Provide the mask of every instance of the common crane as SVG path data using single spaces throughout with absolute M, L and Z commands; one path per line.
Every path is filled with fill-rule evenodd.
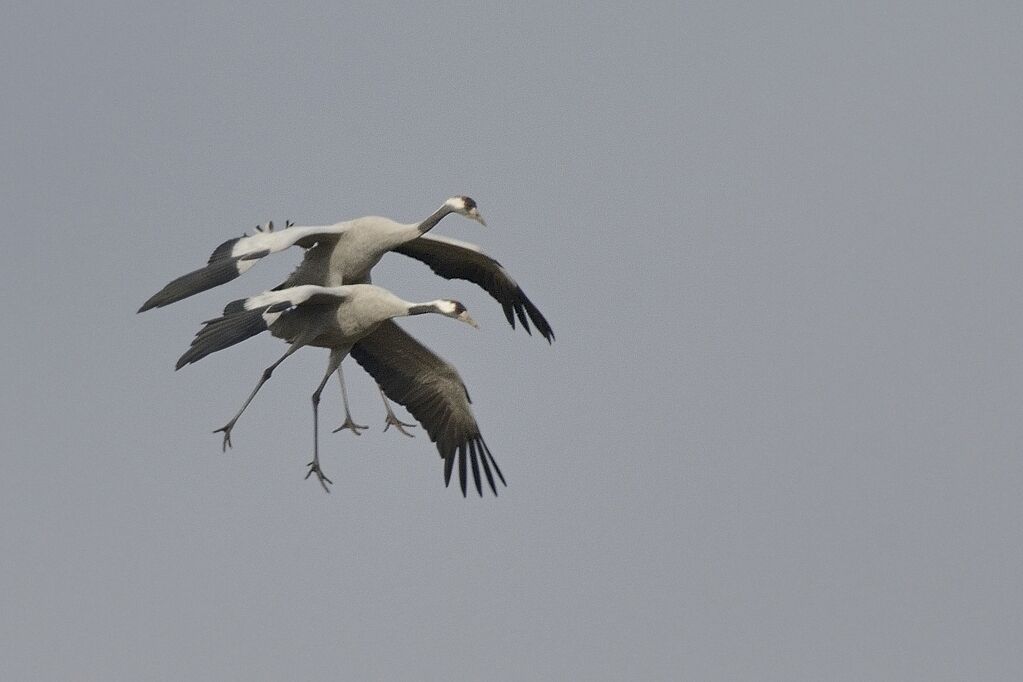
M 411 304 L 383 288 L 366 284 L 329 287 L 302 285 L 268 292 L 228 303 L 222 317 L 207 321 L 177 363 L 177 369 L 266 331 L 290 344 L 284 355 L 264 370 L 255 387 L 236 414 L 216 432 L 223 432 L 223 450 L 231 446 L 231 432 L 239 418 L 280 363 L 305 345 L 330 349 L 327 371 L 312 396 L 314 432 L 314 454 L 306 478 L 315 473 L 324 490 L 333 482 L 323 474 L 318 457 L 318 403 L 326 382 L 350 352 L 393 399 L 407 408 L 423 425 L 444 461 L 444 483 L 448 486 L 456 457 L 463 497 L 467 490 L 467 454 L 478 494 L 482 497 L 481 466 L 492 491 L 497 494 L 494 474 L 506 485 L 502 474 L 482 436 L 471 410 L 468 392 L 455 369 L 402 331 L 391 318 L 429 313 L 437 313 L 477 326 L 462 304 L 448 299 Z
M 438 210 L 419 223 L 402 224 L 388 218 L 369 216 L 326 226 L 289 226 L 283 231 L 267 231 L 226 241 L 214 250 L 206 266 L 175 279 L 144 303 L 139 312 L 166 305 L 233 280 L 249 269 L 261 258 L 296 245 L 306 249 L 302 262 L 278 289 L 304 285 L 333 286 L 371 282 L 371 270 L 387 252 L 393 251 L 424 262 L 437 274 L 448 279 L 463 279 L 479 285 L 501 304 L 508 322 L 514 328 L 517 319 L 530 335 L 530 321 L 549 343 L 555 338 L 551 326 L 504 267 L 476 246 L 462 241 L 426 234 L 445 216 L 455 212 L 485 225 L 475 201 L 465 195 L 447 199 Z M 357 436 L 364 427 L 352 420 L 341 366 L 337 368 L 346 419 L 334 432 L 350 428 Z M 387 414 L 385 430 L 393 425 L 402 433 L 411 436 L 403 427 L 411 427 L 394 416 L 382 386 L 381 393 Z M 402 342 L 416 344 L 415 340 L 410 338 Z M 396 335 L 406 333 L 397 328 Z

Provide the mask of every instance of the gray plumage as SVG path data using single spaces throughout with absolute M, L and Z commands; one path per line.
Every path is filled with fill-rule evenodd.
M 392 251 L 420 260 L 442 277 L 470 281 L 485 289 L 500 303 L 511 326 L 515 327 L 515 314 L 526 331 L 531 333 L 527 317 L 549 343 L 555 338 L 551 326 L 521 288 L 504 268 L 474 245 L 442 237 L 424 237 L 441 219 L 454 212 L 485 224 L 474 201 L 468 197 L 452 197 L 422 222 L 404 225 L 388 218 L 369 216 L 327 226 L 301 227 L 293 226 L 277 232 L 268 231 L 225 241 L 213 251 L 206 266 L 175 279 L 145 302 L 138 312 L 167 305 L 235 279 L 261 258 L 297 245 L 307 250 L 302 262 L 278 289 L 302 285 L 336 286 L 371 282 L 371 270 L 387 252 Z
M 206 321 L 191 343 L 191 347 L 177 361 L 175 369 L 178 370 L 187 365 L 198 361 L 210 354 L 227 348 L 267 330 L 268 326 L 263 315 L 267 310 L 243 310 Z
M 234 279 L 265 256 L 296 246 L 306 249 L 302 262 L 275 291 L 305 285 L 331 286 L 371 283 L 371 270 L 387 252 L 393 251 L 421 261 L 442 277 L 471 281 L 483 288 L 501 304 L 509 324 L 514 328 L 517 317 L 523 328 L 531 334 L 529 319 L 549 344 L 555 337 L 549 323 L 506 270 L 477 246 L 456 240 L 427 234 L 446 215 L 458 213 L 486 225 L 473 198 L 451 197 L 436 211 L 420 223 L 404 224 L 378 216 L 369 216 L 328 226 L 314 227 L 287 226 L 283 231 L 272 232 L 272 222 L 266 231 L 226 241 L 215 249 L 206 266 L 174 280 L 143 304 L 139 312 L 169 304 Z M 352 420 L 340 367 L 338 371 L 346 419 L 339 429 L 350 428 L 357 436 L 361 427 Z M 384 398 L 387 428 L 394 424 L 399 432 L 412 436 L 403 428 L 413 425 L 400 422 Z M 388 395 L 386 388 L 381 386 L 382 395 Z M 198 348 L 193 355 L 200 358 Z
M 388 218 L 369 216 L 325 226 L 293 226 L 277 232 L 269 230 L 225 241 L 213 251 L 206 266 L 174 280 L 144 303 L 139 312 L 166 305 L 201 292 L 235 278 L 250 268 L 261 258 L 297 245 L 311 251 L 281 289 L 302 284 L 315 284 L 321 286 L 337 286 L 348 283 L 367 283 L 370 270 L 389 249 L 429 232 L 445 215 L 456 212 L 483 222 L 473 200 L 463 197 L 456 197 L 449 200 L 423 221 L 411 224 L 402 224 Z M 217 277 L 209 276 L 206 272 L 217 272 Z
M 518 321 L 531 334 L 529 321 L 550 344 L 555 336 L 548 322 L 502 265 L 472 244 L 426 234 L 445 216 L 455 212 L 485 224 L 474 201 L 467 197 L 453 197 L 421 223 L 404 225 L 386 218 L 371 216 L 323 227 L 286 227 L 284 231 L 261 230 L 256 234 L 226 241 L 211 253 L 207 266 L 174 280 L 147 301 L 139 311 L 162 306 L 234 279 L 267 255 L 298 245 L 306 250 L 302 261 L 276 292 L 311 285 L 330 287 L 369 283 L 372 268 L 390 250 L 421 261 L 442 277 L 472 281 L 490 293 L 501 305 L 512 329 Z M 375 377 L 383 395 L 405 406 L 423 424 L 445 462 L 445 480 L 447 484 L 457 455 L 463 495 L 466 489 L 466 462 L 468 457 L 480 495 L 479 465 L 481 461 L 491 489 L 497 494 L 490 465 L 504 483 L 503 477 L 476 428 L 467 394 L 461 399 L 451 387 L 462 386 L 455 371 L 394 324 L 387 324 L 374 341 L 363 342 L 352 354 Z M 178 361 L 179 368 L 267 329 L 293 343 L 289 353 L 301 345 L 321 345 L 332 349 L 331 366 L 339 372 L 346 419 L 339 429 L 348 428 L 358 435 L 360 427 L 351 418 L 339 360 L 334 362 L 337 349 L 344 348 L 341 358 L 348 353 L 349 340 L 335 338 L 322 342 L 299 335 L 321 324 L 308 313 L 289 309 L 271 324 L 251 311 L 226 310 L 224 319 L 211 321 L 198 333 L 190 349 Z M 388 424 L 409 436 L 391 409 L 385 397 Z M 429 378 L 433 393 L 410 389 L 415 380 Z M 225 449 L 230 443 L 231 421 L 225 429 Z M 407 365 L 412 357 L 419 358 L 421 365 Z M 313 308 L 307 301 L 304 310 Z
M 353 346 L 349 353 L 377 382 L 391 399 L 403 406 L 423 425 L 445 463 L 444 473 L 445 485 L 449 484 L 454 462 L 457 456 L 461 489 L 465 496 L 467 487 L 466 460 L 468 454 L 477 491 L 483 496 L 479 470 L 481 464 L 491 490 L 498 495 L 493 473 L 505 484 L 504 478 L 481 434 L 470 407 L 471 400 L 462 380 L 454 368 L 408 334 L 394 320 L 387 320 Z
M 394 247 L 392 251 L 419 260 L 429 266 L 433 272 L 448 279 L 461 279 L 473 282 L 485 290 L 501 304 L 509 324 L 515 329 L 515 315 L 527 333 L 531 333 L 527 315 L 540 334 L 550 343 L 554 340 L 554 333 L 549 323 L 516 282 L 498 261 L 482 252 L 477 246 L 444 237 L 426 235 Z
M 230 436 L 233 426 L 277 366 L 298 349 L 308 345 L 331 349 L 327 371 L 313 396 L 314 414 L 314 458 L 308 475 L 315 473 L 326 491 L 329 480 L 320 470 L 318 452 L 318 401 L 325 383 L 350 351 L 389 396 L 406 407 L 424 425 L 445 463 L 445 483 L 449 484 L 454 462 L 457 457 L 463 497 L 467 490 L 467 460 L 471 465 L 477 492 L 482 496 L 481 467 L 495 496 L 497 491 L 493 473 L 504 483 L 504 478 L 482 437 L 469 406 L 468 394 L 457 371 L 401 330 L 391 318 L 428 313 L 437 313 L 477 326 L 463 306 L 455 301 L 441 300 L 412 304 L 379 287 L 364 284 L 333 287 L 306 285 L 268 292 L 227 304 L 222 317 L 206 322 L 177 364 L 178 368 L 266 331 L 291 344 L 285 355 L 264 371 L 258 384 L 235 416 L 223 427 L 225 451 L 231 444 Z
M 231 258 L 212 261 L 206 266 L 181 276 L 171 281 L 144 303 L 137 312 L 143 312 L 155 307 L 161 307 L 180 300 L 199 292 L 227 283 L 238 277 L 240 273 L 237 265 L 238 259 Z

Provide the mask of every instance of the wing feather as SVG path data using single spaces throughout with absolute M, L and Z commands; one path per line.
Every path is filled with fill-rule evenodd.
M 508 272 L 494 259 L 484 253 L 475 245 L 435 235 L 428 234 L 400 245 L 392 250 L 423 262 L 437 274 L 448 279 L 462 279 L 473 282 L 488 292 L 500 303 L 511 326 L 515 327 L 514 312 L 527 333 L 531 333 L 527 319 L 527 315 L 537 330 L 550 344 L 554 339 L 554 332 L 546 319 Z
M 448 486 L 457 457 L 460 485 L 464 496 L 467 491 L 467 456 L 472 458 L 473 477 L 478 493 L 483 494 L 476 458 L 483 460 L 484 470 L 495 496 L 498 492 L 485 457 L 489 457 L 503 484 L 504 480 L 483 439 L 471 409 L 466 389 L 455 368 L 414 339 L 392 320 L 384 322 L 372 333 L 355 344 L 350 353 L 363 368 L 372 376 L 390 399 L 404 406 L 423 426 L 444 462 L 444 480 Z
M 319 243 L 335 242 L 348 227 L 348 222 L 327 226 L 291 227 L 277 232 L 260 232 L 225 241 L 213 251 L 206 266 L 173 280 L 151 297 L 140 307 L 139 312 L 167 305 L 202 292 L 233 280 L 252 267 L 259 259 L 297 245 L 307 249 Z M 329 258 L 329 250 L 322 251 Z

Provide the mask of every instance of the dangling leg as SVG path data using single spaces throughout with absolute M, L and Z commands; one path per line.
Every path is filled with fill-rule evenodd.
M 342 369 L 339 365 L 337 369 L 337 374 L 341 387 L 343 402 L 345 413 L 345 419 L 344 424 L 333 430 L 333 434 L 345 429 L 350 429 L 356 435 L 362 435 L 360 430 L 366 430 L 368 426 L 355 424 L 352 419 L 350 412 L 347 392 L 342 373 Z
M 385 420 L 385 427 L 383 431 L 385 432 L 393 425 L 401 433 L 409 437 L 414 437 L 414 435 L 406 431 L 403 427 L 413 428 L 415 425 L 402 422 L 396 417 L 390 406 L 388 399 L 383 390 L 378 385 L 387 413 Z
M 231 431 L 239 418 L 251 402 L 262 386 L 271 376 L 274 370 L 288 357 L 304 345 L 305 345 L 305 340 L 293 343 L 281 358 L 274 363 L 269 367 L 265 369 L 259 381 L 236 415 L 223 427 L 214 431 L 213 433 L 223 432 L 224 436 L 222 449 L 225 450 L 232 445 L 230 438 Z
M 326 484 L 332 484 L 331 480 L 325 476 L 320 468 L 318 454 L 318 407 L 321 393 L 330 377 L 340 366 L 342 360 L 347 353 L 347 349 L 332 349 L 330 356 L 327 371 L 312 396 L 314 431 L 314 460 L 308 464 L 309 468 L 305 478 L 315 473 L 321 485 L 327 493 L 331 492 Z

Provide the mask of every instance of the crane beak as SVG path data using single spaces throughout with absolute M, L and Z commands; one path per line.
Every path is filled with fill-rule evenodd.
M 469 217 L 482 225 L 482 226 L 486 227 L 486 222 L 480 214 L 477 209 L 473 208 L 473 209 L 469 211 L 468 216 Z
M 466 323 L 479 330 L 479 324 L 469 315 L 466 310 L 458 315 L 456 319 Z

